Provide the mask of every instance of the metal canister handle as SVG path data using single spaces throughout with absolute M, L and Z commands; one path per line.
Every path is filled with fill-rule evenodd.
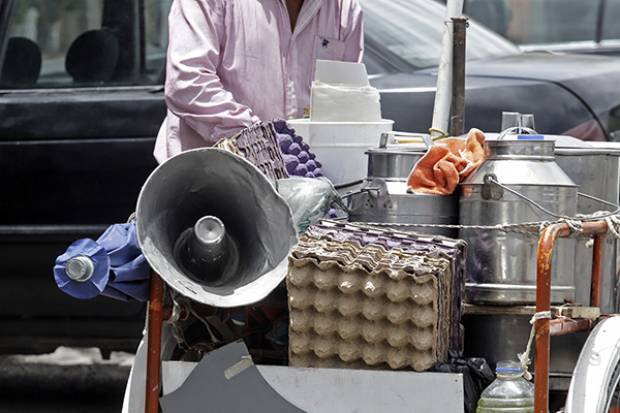
M 423 143 L 427 149 L 433 146 L 433 141 L 430 135 L 417 133 L 391 131 L 382 133 L 380 139 L 379 144 L 379 148 L 386 148 L 390 140 L 390 137 L 395 137 L 415 138 L 413 139 L 408 139 L 412 142 L 406 142 L 409 143 Z
M 355 195 L 357 195 L 363 193 L 376 191 L 377 192 L 381 192 L 381 188 L 379 187 L 365 187 L 355 191 L 352 191 L 341 196 L 341 199 L 345 200 Z
M 506 185 L 500 183 L 495 175 L 491 174 L 484 175 L 483 198 L 485 195 L 485 186 L 486 190 L 487 199 L 500 199 L 503 195 L 503 191 L 501 193 L 492 187 L 495 186 L 501 190 L 505 190 L 524 200 L 543 212 L 558 219 L 573 220 L 576 218 L 554 213 L 522 193 L 511 188 Z M 620 206 L 591 195 L 580 193 L 577 194 L 580 196 L 585 197 L 605 204 L 614 206 L 616 209 L 607 213 L 591 215 L 591 219 L 603 219 L 607 217 L 614 216 L 620 212 Z
M 504 130 L 500 134 L 497 139 L 498 140 L 503 140 L 507 135 L 512 134 L 512 135 L 517 134 L 527 134 L 536 135 L 539 133 L 535 130 L 530 128 L 519 126 L 515 126 L 517 127 L 512 127 Z
M 358 190 L 347 193 L 341 196 L 342 205 L 341 206 L 345 209 L 347 214 L 351 213 L 350 206 L 351 208 L 351 200 L 350 202 L 351 197 L 364 193 L 368 193 L 377 192 L 379 196 L 382 189 L 379 187 L 365 187 Z

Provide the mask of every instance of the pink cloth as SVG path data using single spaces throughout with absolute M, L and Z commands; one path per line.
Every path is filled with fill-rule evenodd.
M 305 0 L 293 33 L 284 0 L 174 0 L 169 18 L 170 33 L 165 90 L 168 114 L 159 132 L 154 153 L 159 162 L 188 149 L 212 145 L 219 139 L 230 136 L 257 121 L 284 118 L 303 117 L 304 109 L 309 107 L 311 82 L 314 76 L 315 59 L 361 61 L 363 50 L 362 10 L 356 0 Z

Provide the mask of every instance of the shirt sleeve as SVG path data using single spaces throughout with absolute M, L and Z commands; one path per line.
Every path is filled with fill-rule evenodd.
M 350 4 L 348 14 L 346 28 L 346 33 L 344 37 L 345 47 L 344 57 L 343 60 L 353 62 L 361 62 L 363 57 L 364 45 L 363 11 L 357 0 L 350 0 Z
M 225 36 L 224 9 L 221 0 L 175 0 L 172 5 L 169 20 L 170 33 L 167 60 L 167 73 L 165 85 L 166 102 L 170 111 L 180 118 L 209 144 L 213 144 L 222 137 L 227 137 L 257 121 L 250 108 L 235 101 L 231 92 L 225 90 L 217 74 L 217 70 L 222 42 Z

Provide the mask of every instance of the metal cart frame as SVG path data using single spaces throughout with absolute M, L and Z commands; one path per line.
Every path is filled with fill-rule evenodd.
M 550 337 L 590 330 L 594 324 L 592 319 L 570 319 L 542 317 L 535 320 L 535 413 L 548 413 L 549 395 L 549 379 Z M 148 347 L 145 413 L 155 413 L 159 411 L 161 347 L 162 325 L 165 317 L 164 304 L 164 283 L 157 273 L 152 273 L 148 310 Z M 537 253 L 536 313 L 541 314 L 549 313 L 551 309 L 551 280 L 553 251 L 557 239 L 571 236 L 573 231 L 568 223 L 556 223 L 545 228 L 540 235 Z M 580 234 L 594 237 L 591 291 L 591 306 L 600 307 L 602 268 L 605 240 L 608 230 L 607 221 L 583 222 Z
M 594 320 L 586 319 L 552 319 L 548 317 L 542 317 L 535 320 L 535 343 L 536 347 L 535 364 L 535 413 L 548 413 L 549 397 L 549 372 L 550 350 L 550 337 L 591 330 Z M 550 312 L 552 261 L 556 239 L 572 236 L 573 231 L 568 223 L 556 223 L 545 228 L 540 235 L 537 254 L 536 314 L 544 314 Z M 583 222 L 580 234 L 594 236 L 591 291 L 591 307 L 600 307 L 601 287 L 605 237 L 608 231 L 608 225 L 606 221 Z

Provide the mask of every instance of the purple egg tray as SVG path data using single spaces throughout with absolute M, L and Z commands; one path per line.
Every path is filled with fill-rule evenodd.
M 323 176 L 321 163 L 316 159 L 316 155 L 312 152 L 308 144 L 304 142 L 302 137 L 296 134 L 295 130 L 288 127 L 286 121 L 282 120 L 274 121 L 274 126 L 277 133 L 277 139 L 279 147 L 283 155 L 284 162 L 288 173 L 292 176 L 311 178 L 317 178 Z

